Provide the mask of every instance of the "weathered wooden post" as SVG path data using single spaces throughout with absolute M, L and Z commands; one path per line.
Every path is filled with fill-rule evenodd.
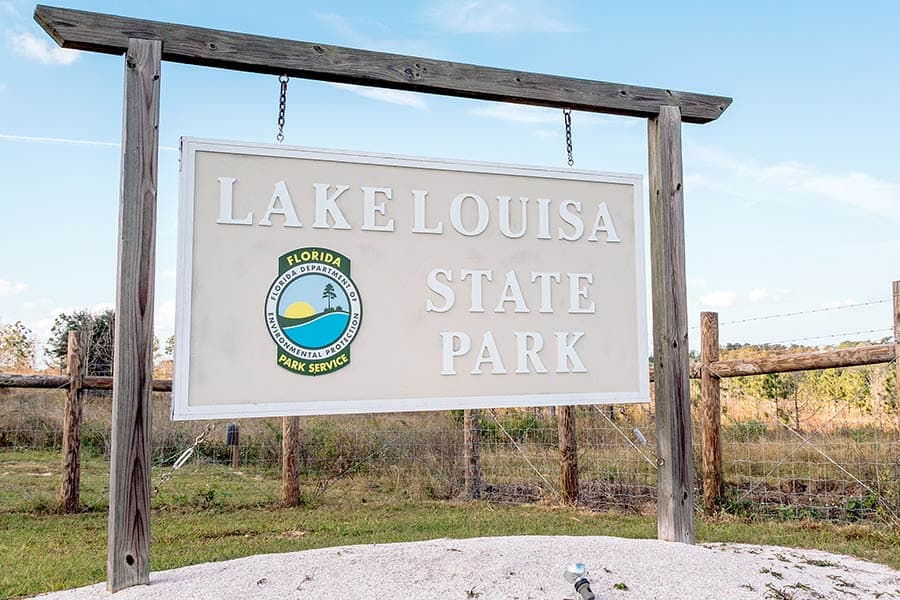
M 150 397 L 152 385 L 152 354 L 159 112 L 161 41 L 130 38 L 126 54 L 121 187 L 114 357 L 111 469 L 107 572 L 107 589 L 113 592 L 135 585 L 149 583 L 150 503 Z
M 683 184 L 681 138 L 681 111 L 678 107 L 663 105 L 656 117 L 648 119 L 649 164 L 654 376 L 658 457 L 657 491 L 658 495 L 658 537 L 663 540 L 694 543 L 693 484 L 689 382 L 689 370 L 683 203 Z
M 895 410 L 897 411 L 897 426 L 900 427 L 900 281 L 895 281 L 891 286 L 891 291 L 894 298 L 894 366 L 896 377 L 894 380 L 896 382 L 894 386 L 897 391 L 897 397 L 894 403 Z
M 464 450 L 465 480 L 463 498 L 472 500 L 480 498 L 481 479 L 480 460 L 480 450 L 481 442 L 479 418 L 480 414 L 480 409 L 465 409 L 464 414 Z
M 285 507 L 294 507 L 300 504 L 299 460 L 300 448 L 299 444 L 300 418 L 296 416 L 287 416 L 282 418 L 282 469 L 283 491 L 283 503 Z
M 62 475 L 59 497 L 61 513 L 74 513 L 80 509 L 80 451 L 84 377 L 86 369 L 85 348 L 87 344 L 87 330 L 77 330 L 68 332 L 67 363 L 67 371 L 69 378 L 69 384 L 64 409 L 62 460 Z
M 232 453 L 232 467 L 235 471 L 240 468 L 240 427 L 238 423 L 229 423 L 227 430 L 227 444 L 231 447 Z
M 720 396 L 720 379 L 711 369 L 710 364 L 719 359 L 719 345 L 718 314 L 714 312 L 701 312 L 701 391 L 703 407 L 703 479 L 704 504 L 707 510 L 711 512 L 717 510 L 723 493 L 721 440 L 720 423 L 721 419 Z
M 900 430 L 900 281 L 894 281 L 892 284 L 893 310 L 894 355 L 896 399 L 895 400 L 895 409 L 897 410 L 898 428 Z
M 567 503 L 577 503 L 579 486 L 575 421 L 575 406 L 562 406 L 557 409 L 558 421 L 558 432 L 560 456 L 560 476 L 562 495 L 562 502 Z

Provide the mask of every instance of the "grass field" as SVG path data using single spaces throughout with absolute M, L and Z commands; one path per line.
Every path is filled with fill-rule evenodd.
M 153 498 L 151 568 L 155 570 L 264 553 L 293 551 L 340 545 L 397 542 L 438 538 L 543 534 L 574 535 L 606 535 L 635 538 L 655 538 L 655 516 L 594 511 L 543 504 L 503 505 L 436 500 L 422 487 L 409 486 L 405 477 L 346 477 L 323 487 L 320 482 L 304 481 L 305 506 L 284 510 L 272 501 L 280 495 L 280 472 L 268 470 L 234 472 L 219 465 L 195 463 L 184 468 L 163 484 Z M 54 514 L 60 455 L 54 451 L 0 452 L 0 598 L 11 598 L 94 583 L 105 579 L 106 539 L 107 463 L 101 456 L 86 456 L 83 464 L 82 513 L 74 515 Z M 856 556 L 900 569 L 900 532 L 896 528 L 803 521 L 775 522 L 720 517 L 698 519 L 697 532 L 699 541 L 729 541 L 814 548 Z M 162 470 L 153 474 L 157 481 Z

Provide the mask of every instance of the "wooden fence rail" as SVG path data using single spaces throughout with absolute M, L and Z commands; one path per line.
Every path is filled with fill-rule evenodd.
M 704 505 L 709 510 L 717 510 L 724 484 L 721 446 L 719 380 L 725 378 L 889 363 L 895 361 L 900 353 L 900 289 L 900 282 L 893 282 L 893 312 L 895 343 L 861 346 L 801 353 L 722 360 L 718 360 L 718 313 L 706 312 L 701 314 L 701 362 L 690 365 L 689 378 L 701 380 L 703 439 L 703 465 Z M 79 481 L 80 395 L 83 390 L 112 390 L 113 377 L 83 376 L 83 347 L 79 347 L 77 335 L 70 335 L 69 375 L 44 375 L 0 374 L 0 388 L 49 389 L 68 390 L 64 431 L 64 466 L 60 491 L 60 503 L 65 511 L 77 510 Z M 577 461 L 575 449 L 575 414 L 571 407 L 561 407 L 556 411 L 560 418 L 559 426 L 561 463 L 560 480 L 564 501 L 577 502 Z M 464 419 L 465 441 L 465 486 L 463 497 L 478 499 L 481 484 L 479 410 L 466 410 Z M 299 425 L 297 417 L 287 417 L 285 423 L 284 499 L 285 505 L 296 505 L 299 500 L 299 481 L 297 477 L 296 459 Z M 152 380 L 152 390 L 158 392 L 172 392 L 172 381 L 168 379 Z M 649 379 L 653 382 L 654 370 L 649 366 Z
M 70 385 L 70 379 L 68 375 L 47 375 L 39 374 L 35 375 L 9 374 L 0 373 L 0 388 L 43 389 L 67 389 Z M 106 376 L 84 376 L 82 382 L 81 389 L 88 390 L 111 390 L 113 378 Z M 153 392 L 172 392 L 172 379 L 153 379 L 152 384 Z
M 879 344 L 840 349 L 785 355 L 722 360 L 709 363 L 708 368 L 718 378 L 727 378 L 776 373 L 889 363 L 895 359 L 898 344 Z M 70 382 L 69 375 L 19 374 L 0 373 L 0 388 L 45 389 L 68 389 Z M 112 378 L 101 376 L 84 376 L 82 390 L 112 390 Z M 154 392 L 172 392 L 172 379 L 153 379 L 152 388 Z M 696 363 L 690 366 L 690 379 L 702 379 L 702 364 Z M 654 380 L 654 371 L 652 365 L 649 369 L 650 382 Z

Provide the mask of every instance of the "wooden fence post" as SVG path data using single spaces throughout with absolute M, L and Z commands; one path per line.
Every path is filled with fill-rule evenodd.
M 676 106 L 662 106 L 658 115 L 648 120 L 651 251 L 654 377 L 658 458 L 657 484 L 658 504 L 658 539 L 690 543 L 695 541 L 693 506 L 693 475 L 691 433 L 687 309 L 686 293 L 681 135 L 681 111 Z
M 69 382 L 64 410 L 62 458 L 62 475 L 59 497 L 61 513 L 76 513 L 80 507 L 80 455 L 81 427 L 83 407 L 83 389 L 86 366 L 86 358 L 87 330 L 77 330 L 68 332 L 67 363 Z
M 282 461 L 283 503 L 285 507 L 294 507 L 300 505 L 299 459 L 300 449 L 299 444 L 300 418 L 296 416 L 285 416 L 282 420 Z
M 577 503 L 579 486 L 578 476 L 577 447 L 575 421 L 575 406 L 562 406 L 557 409 L 558 421 L 558 432 L 560 456 L 561 460 L 560 469 L 560 477 L 562 493 L 562 499 L 564 503 Z
M 465 409 L 464 414 L 464 448 L 465 482 L 463 498 L 472 500 L 480 498 L 481 481 L 480 460 L 480 448 L 481 444 L 480 427 L 480 409 Z
M 707 510 L 712 512 L 717 510 L 724 490 L 722 475 L 723 468 L 722 461 L 720 423 L 721 419 L 720 398 L 720 378 L 710 369 L 710 364 L 719 359 L 719 343 L 718 314 L 714 312 L 701 312 L 701 391 L 703 406 L 703 481 L 704 503 Z
M 232 458 L 232 468 L 235 470 L 239 469 L 240 465 L 240 428 L 238 423 L 232 422 L 227 425 L 226 432 L 226 445 L 231 446 Z
M 150 506 L 151 467 L 150 462 L 150 397 L 152 386 L 152 355 L 156 217 L 161 42 L 157 40 L 130 39 L 125 57 L 125 81 L 115 329 L 112 421 L 107 572 L 107 589 L 112 592 L 136 585 L 149 584 Z
M 898 429 L 900 429 L 900 280 L 892 282 L 893 312 L 894 353 L 895 375 L 896 373 L 895 384 L 896 393 L 895 406 L 895 410 L 897 411 Z

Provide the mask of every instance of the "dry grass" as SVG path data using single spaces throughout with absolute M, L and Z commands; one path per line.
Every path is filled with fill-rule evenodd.
M 723 421 L 724 474 L 728 489 L 723 503 L 726 510 L 742 516 L 807 517 L 851 521 L 892 518 L 900 513 L 900 437 L 895 429 L 878 427 L 872 416 L 857 408 L 807 404 L 800 416 L 803 441 L 757 403 L 756 412 L 741 403 L 745 420 L 735 418 L 737 401 L 726 396 L 727 411 Z M 413 495 L 436 499 L 454 498 L 462 488 L 462 422 L 458 413 L 435 412 L 304 418 L 301 437 L 301 471 L 327 488 L 330 481 L 350 475 L 362 475 L 382 487 L 409 489 Z M 655 506 L 655 436 L 650 405 L 596 409 L 588 406 L 578 409 L 579 460 L 582 503 L 591 508 L 617 508 L 644 514 Z M 559 464 L 555 421 L 547 409 L 498 411 L 493 418 L 483 413 L 482 467 L 485 498 L 506 503 L 557 500 Z M 59 391 L 0 390 L 0 452 L 25 449 L 59 450 L 63 394 Z M 171 422 L 167 395 L 156 394 L 153 401 L 152 453 L 155 466 L 166 468 L 207 427 L 207 422 Z M 277 475 L 281 467 L 281 419 L 241 420 L 241 459 L 245 468 Z M 108 457 L 110 394 L 89 393 L 84 408 L 83 446 L 87 455 Z M 225 444 L 226 421 L 218 421 L 198 451 L 204 462 L 230 465 L 231 451 Z M 695 431 L 695 462 L 699 488 L 699 431 Z M 635 428 L 649 441 L 642 445 Z

